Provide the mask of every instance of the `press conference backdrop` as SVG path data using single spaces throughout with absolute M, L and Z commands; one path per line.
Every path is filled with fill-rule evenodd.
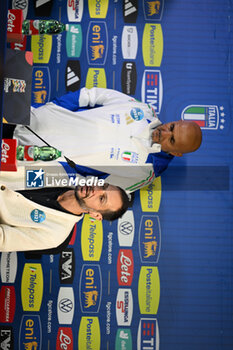
M 115 0 L 62 0 L 28 1 L 13 1 L 13 5 L 24 9 L 25 18 L 53 18 L 69 24 L 69 31 L 55 36 L 41 36 L 27 37 L 24 45 L 17 45 L 17 49 L 32 49 L 34 58 L 32 93 L 32 102 L 39 107 L 54 97 L 84 86 L 113 88 L 152 104 L 161 120 L 165 122 L 182 119 L 195 121 L 201 125 L 203 132 L 203 145 L 197 152 L 175 160 L 165 174 L 144 190 L 136 192 L 134 204 L 122 219 L 111 224 L 93 221 L 87 216 L 76 228 L 68 248 L 58 255 L 40 256 L 36 258 L 22 253 L 1 253 L 0 326 L 0 349 L 96 349 L 230 350 L 233 346 L 233 284 L 232 237 L 233 232 L 232 189 L 232 1 L 202 0 L 169 0 L 165 1 Z

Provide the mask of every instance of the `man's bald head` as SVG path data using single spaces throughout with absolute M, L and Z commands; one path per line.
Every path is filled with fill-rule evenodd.
M 190 121 L 186 121 L 180 120 L 181 121 L 172 122 L 158 126 L 152 133 L 152 142 L 161 144 L 161 149 L 165 152 L 169 153 L 176 156 L 182 156 L 183 153 L 187 153 L 196 151 L 200 147 L 202 140 L 202 133 L 200 127 L 194 122 Z

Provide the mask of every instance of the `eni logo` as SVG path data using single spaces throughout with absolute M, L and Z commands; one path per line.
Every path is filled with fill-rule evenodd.
M 108 39 L 106 23 L 104 22 L 90 22 L 88 30 L 87 39 L 88 37 L 87 43 L 88 43 L 87 47 L 87 51 L 88 61 L 90 65 L 93 64 L 104 65 L 106 59 L 107 53 Z
M 80 295 L 80 304 L 82 312 L 85 312 L 90 313 L 88 312 L 96 313 L 99 311 L 100 303 L 102 295 L 102 286 L 101 271 L 99 266 L 97 265 L 88 265 L 84 264 L 82 269 L 80 277 L 80 285 L 79 289 Z
M 152 16 L 159 13 L 161 4 L 160 5 L 160 1 L 150 1 L 152 2 L 147 2 L 148 8 L 148 16 Z

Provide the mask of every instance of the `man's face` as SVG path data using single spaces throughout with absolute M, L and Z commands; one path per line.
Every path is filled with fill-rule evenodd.
M 107 184 L 104 184 L 104 186 L 80 186 L 76 189 L 77 199 L 81 208 L 90 212 L 103 212 L 108 210 L 115 211 L 119 210 L 122 206 L 122 201 L 119 189 L 115 186 Z
M 161 144 L 161 149 L 165 152 L 170 153 L 174 155 L 179 156 L 185 153 L 194 151 L 197 143 L 201 136 L 201 132 L 198 125 L 193 122 L 186 121 L 180 120 L 181 121 L 172 122 L 158 126 L 152 133 L 152 142 Z

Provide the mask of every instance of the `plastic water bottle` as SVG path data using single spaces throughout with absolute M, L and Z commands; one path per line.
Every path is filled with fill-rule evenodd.
M 42 147 L 27 145 L 23 146 L 18 144 L 17 148 L 17 152 L 16 159 L 19 160 L 34 161 L 38 160 L 47 161 L 55 160 L 61 156 L 61 152 L 56 149 L 52 147 L 46 146 L 42 146 Z
M 32 35 L 49 34 L 51 35 L 58 34 L 64 31 L 68 30 L 69 25 L 61 23 L 60 21 L 52 19 L 46 20 L 31 20 L 27 19 L 23 21 L 22 28 L 22 34 L 27 35 Z

